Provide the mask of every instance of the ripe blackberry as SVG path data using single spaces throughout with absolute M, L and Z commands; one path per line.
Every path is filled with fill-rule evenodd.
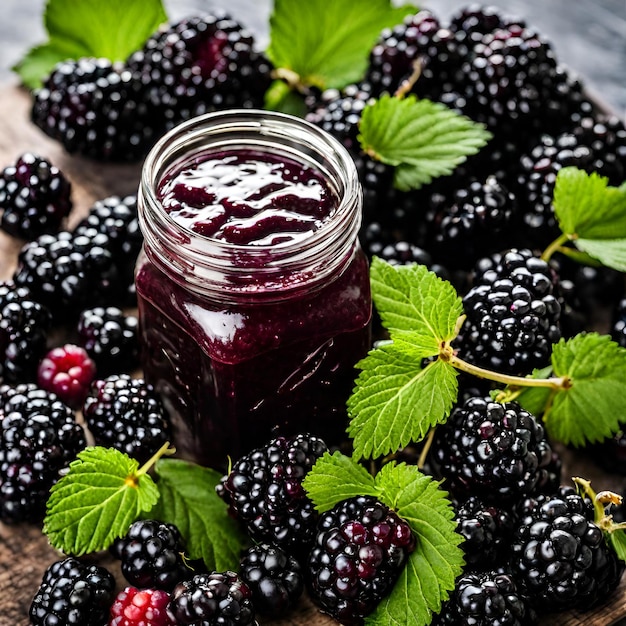
M 182 537 L 176 525 L 148 519 L 134 522 L 124 537 L 116 540 L 111 548 L 112 555 L 121 560 L 121 569 L 124 576 L 131 585 L 142 589 L 149 588 L 170 591 L 181 581 L 191 577 L 192 571 L 186 567 L 183 557 L 184 550 Z
M 116 307 L 96 307 L 81 312 L 78 322 L 78 342 L 95 362 L 99 376 L 103 377 L 118 372 L 129 372 L 137 365 L 138 355 L 138 341 L 137 336 L 138 320 L 136 315 L 126 314 L 120 309 Z
M 246 584 L 232 571 L 196 575 L 190 580 L 182 582 L 175 587 L 168 609 L 169 617 L 179 626 L 258 626 L 255 616 L 252 600 L 252 593 Z
M 561 310 L 557 295 L 557 279 L 546 262 L 538 258 L 528 249 L 512 249 L 506 252 L 482 259 L 477 263 L 472 287 L 463 298 L 464 311 L 467 317 L 454 344 L 461 357 L 477 365 L 501 372 L 524 376 L 548 363 L 552 347 L 561 337 L 559 322 Z
M 491 6 L 485 6 L 478 4 L 471 4 L 462 8 L 451 17 L 450 24 L 450 29 L 456 32 L 462 32 L 469 36 L 475 42 L 479 42 L 483 35 L 491 33 L 499 29 L 504 29 L 513 23 L 522 24 L 517 18 L 513 18 L 503 15 L 498 8 Z
M 282 615 L 292 608 L 302 593 L 304 584 L 301 568 L 297 560 L 286 552 L 277 546 L 265 543 L 261 543 L 253 546 L 246 551 L 240 561 L 240 576 L 250 589 L 252 593 L 252 599 L 256 610 L 260 613 L 273 617 Z
M 530 626 L 538 623 L 537 616 L 531 604 L 522 592 L 514 577 L 508 571 L 498 569 L 481 573 L 469 571 L 463 574 L 456 582 L 455 589 L 449 600 L 445 602 L 441 612 L 433 617 L 432 626 L 458 626 L 462 624 L 486 626 Z
M 302 486 L 302 481 L 317 459 L 327 451 L 327 446 L 320 438 L 307 434 L 300 434 L 290 438 L 279 437 L 241 457 L 233 466 L 229 474 L 223 477 L 216 489 L 217 493 L 229 506 L 230 513 L 245 525 L 251 537 L 256 541 L 275 544 L 289 552 L 303 553 L 313 541 L 318 514 Z
M 61 142 L 68 152 L 81 154 L 95 159 L 118 161 L 131 161 L 142 157 L 158 135 L 158 122 L 147 102 L 144 87 L 122 63 L 112 63 L 108 59 L 82 58 L 58 63 L 40 89 L 35 92 L 31 118 L 34 123 L 49 136 Z
M 174 622 L 169 617 L 166 610 L 170 600 L 170 596 L 167 592 L 157 589 L 144 589 L 140 590 L 130 585 L 117 594 L 111 607 L 108 626 L 175 626 Z
M 617 557 L 613 549 L 607 544 L 602 531 L 593 520 L 593 510 L 573 489 L 565 488 L 555 495 L 527 499 L 519 506 L 520 524 L 511 543 L 511 566 L 514 574 L 522 585 L 524 591 L 538 610 L 553 611 L 576 608 L 586 610 L 603 601 L 617 585 L 625 567 Z
M 613 320 L 611 332 L 612 339 L 618 343 L 622 347 L 626 347 L 626 298 L 622 298 L 614 310 L 613 315 Z
M 405 227 L 403 223 L 396 224 L 398 216 L 394 213 L 386 210 L 388 194 L 392 193 L 392 188 L 394 171 L 393 167 L 376 160 L 363 153 L 352 153 L 358 176 L 363 192 L 363 226 L 375 221 L 384 221 L 398 227 Z
M 320 516 L 315 543 L 309 556 L 306 568 L 307 583 L 311 598 L 320 608 L 342 624 L 350 625 L 362 624 L 363 620 L 392 589 L 415 545 L 416 541 L 407 522 L 398 517 L 396 513 L 371 496 L 358 496 L 340 502 L 334 508 Z
M 32 384 L 21 384 L 14 387 L 0 386 L 0 519 L 5 522 L 38 521 L 42 519 L 50 489 L 59 478 L 59 472 L 65 468 L 86 445 L 84 432 L 76 422 L 73 412 L 53 394 L 40 389 Z
M 64 219 L 69 213 L 72 207 L 71 194 L 71 184 L 59 169 L 46 160 L 29 152 L 21 155 L 15 164 L 4 169 L 0 174 L 0 208 L 2 212 L 0 226 L 4 231 L 13 236 L 30 240 L 42 234 L 59 230 Z
M 38 383 L 41 388 L 53 393 L 70 407 L 74 409 L 81 408 L 96 373 L 96 366 L 87 353 L 82 347 L 71 344 L 66 344 L 63 346 L 54 348 L 45 355 L 38 367 Z
M 140 462 L 145 462 L 164 444 L 170 439 L 170 426 L 168 416 L 161 400 L 154 388 L 142 379 L 134 379 L 125 374 L 111 376 L 94 382 L 83 406 L 83 414 L 88 428 L 94 438 L 96 444 L 115 448 Z
M 32 626 L 100 626 L 106 624 L 115 588 L 115 580 L 111 573 L 101 566 L 85 564 L 71 556 L 63 560 L 55 562 L 46 570 L 40 587 L 33 599 L 29 613 Z
M 0 382 L 13 383 L 35 381 L 38 363 L 41 357 L 45 354 L 48 334 L 51 322 L 51 315 L 47 308 L 33 300 L 28 289 L 24 287 L 17 287 L 12 281 L 0 283 Z
M 515 502 L 521 496 L 532 493 L 541 484 L 553 484 L 547 477 L 553 467 L 553 452 L 540 422 L 531 414 L 514 402 L 503 404 L 493 401 L 488 397 L 472 397 L 454 409 L 446 423 L 437 428 L 430 455 L 436 474 L 445 479 L 446 488 L 456 497 L 460 499 L 474 495 L 486 503 L 502 506 Z
M 127 64 L 135 80 L 147 89 L 150 102 L 167 130 L 181 121 L 206 112 L 231 108 L 262 108 L 265 92 L 269 86 L 271 66 L 263 54 L 255 50 L 255 42 L 251 33 L 225 13 L 217 11 L 213 14 L 191 17 L 165 26 L 150 37 L 141 49 L 129 57 Z
M 80 311 L 113 297 L 118 287 L 117 274 L 110 251 L 108 236 L 91 231 L 75 236 L 70 232 L 62 231 L 53 235 L 43 235 L 36 240 L 25 244 L 18 255 L 18 265 L 13 278 L 15 285 L 29 287 L 33 298 L 49 309 L 55 321 L 67 321 L 70 316 L 78 316 Z

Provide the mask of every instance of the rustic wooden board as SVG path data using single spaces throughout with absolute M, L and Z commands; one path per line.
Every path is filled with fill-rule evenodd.
M 69 227 L 78 221 L 95 200 L 114 194 L 124 195 L 136 192 L 139 179 L 140 165 L 115 165 L 98 163 L 66 154 L 59 145 L 48 138 L 29 122 L 30 96 L 15 86 L 0 87 L 0 169 L 14 162 L 24 151 L 31 151 L 49 159 L 62 170 L 73 184 L 74 211 L 70 218 Z M 28 525 L 8 526 L 0 523 L 0 626 L 27 626 L 30 602 L 47 566 L 63 556 L 49 546 L 39 527 Z M 608 626 L 626 615 L 626 576 L 619 588 L 606 605 L 586 613 L 574 612 L 546 617 L 541 626 Z M 596 489 L 612 489 L 626 494 L 626 479 L 622 477 L 608 476 L 586 463 L 576 454 L 564 449 L 563 454 L 565 470 L 564 477 L 579 474 L 591 479 Z M 332 626 L 335 622 L 318 613 L 308 600 L 304 599 L 294 613 L 283 620 L 263 623 L 267 626 Z M 0 233 L 0 281 L 9 278 L 13 272 L 20 243 Z M 114 572 L 120 585 L 123 581 L 117 565 L 106 553 L 95 558 Z

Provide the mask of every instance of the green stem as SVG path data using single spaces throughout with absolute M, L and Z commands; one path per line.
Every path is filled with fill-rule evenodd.
M 569 235 L 563 233 L 556 239 L 546 248 L 541 256 L 541 259 L 548 262 L 555 252 L 559 250 L 562 246 L 570 240 Z
M 427 456 L 433 441 L 435 433 L 435 428 L 431 428 L 429 432 L 423 448 L 420 454 L 418 461 L 418 469 L 423 469 L 426 461 Z
M 137 472 L 137 476 L 147 473 L 163 455 L 173 455 L 176 451 L 174 447 L 170 447 L 170 443 L 166 442 L 157 451 Z

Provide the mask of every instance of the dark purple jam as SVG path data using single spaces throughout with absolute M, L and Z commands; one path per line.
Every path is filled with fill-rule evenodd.
M 331 277 L 312 286 L 306 283 L 283 298 L 247 297 L 235 302 L 207 296 L 189 287 L 184 277 L 174 277 L 151 262 L 149 253 L 139 259 L 136 277 L 145 378 L 159 389 L 174 420 L 175 443 L 180 456 L 223 470 L 229 458 L 234 459 L 276 436 L 310 432 L 325 439 L 329 445 L 339 445 L 346 437 L 346 402 L 354 384 L 356 362 L 365 356 L 370 346 L 371 303 L 367 260 L 355 239 Z M 297 241 L 305 247 L 307 239 L 320 227 L 328 227 L 339 202 L 319 171 L 277 156 L 241 150 L 200 157 L 164 177 L 157 196 L 176 223 L 209 239 L 245 247 L 262 246 L 273 250 Z M 260 266 L 249 271 L 262 276 Z

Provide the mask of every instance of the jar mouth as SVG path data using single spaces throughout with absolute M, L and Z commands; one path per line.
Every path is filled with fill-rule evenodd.
M 146 252 L 165 272 L 184 273 L 186 283 L 200 290 L 254 291 L 280 288 L 284 291 L 301 286 L 311 287 L 322 282 L 335 270 L 334 265 L 344 259 L 354 246 L 361 223 L 362 192 L 354 162 L 346 149 L 334 137 L 307 121 L 287 114 L 255 109 L 232 109 L 206 114 L 183 122 L 164 135 L 153 147 L 144 161 L 139 190 L 140 208 L 139 219 L 146 243 Z M 235 149 L 247 149 L 281 155 L 318 171 L 337 199 L 337 205 L 331 217 L 324 221 L 303 240 L 282 242 L 273 245 L 261 244 L 249 245 L 234 243 L 204 236 L 177 222 L 159 202 L 156 192 L 165 176 L 200 154 L 221 153 Z

